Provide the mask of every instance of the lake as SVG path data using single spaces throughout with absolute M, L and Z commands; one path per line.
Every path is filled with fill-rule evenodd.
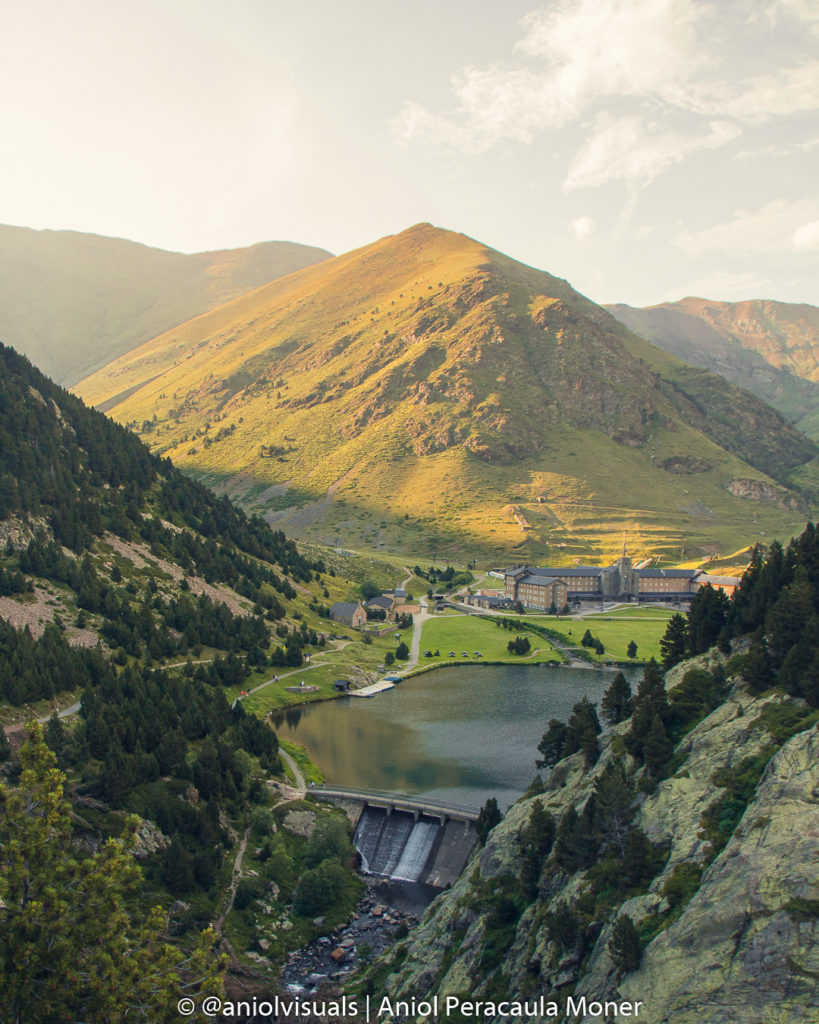
M 552 717 L 566 721 L 575 703 L 585 696 L 597 704 L 617 670 L 529 666 L 489 665 L 438 669 L 400 683 L 395 688 L 368 699 L 348 697 L 273 713 L 272 721 L 280 737 L 305 746 L 329 783 L 382 791 L 427 795 L 432 799 L 479 807 L 493 795 L 503 809 L 520 797 L 536 774 L 537 746 Z M 635 689 L 642 670 L 631 668 L 623 671 Z

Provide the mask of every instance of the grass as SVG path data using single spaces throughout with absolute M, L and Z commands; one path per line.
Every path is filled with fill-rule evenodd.
M 632 639 L 637 645 L 636 661 L 647 661 L 653 657 L 660 660 L 660 640 L 665 632 L 666 624 L 672 612 L 665 615 L 654 613 L 644 618 L 638 615 L 626 616 L 621 621 L 618 614 L 607 616 L 585 616 L 581 619 L 574 620 L 560 619 L 544 619 L 544 624 L 560 633 L 568 646 L 579 646 L 586 629 L 590 630 L 593 636 L 600 639 L 605 649 L 603 657 L 596 656 L 591 648 L 584 648 L 597 661 L 615 660 L 629 662 L 627 648 Z
M 472 656 L 476 650 L 481 652 L 483 661 L 507 661 L 511 663 L 527 663 L 545 660 L 561 660 L 561 656 L 546 639 L 531 635 L 533 651 L 527 656 L 521 657 L 510 655 L 506 644 L 516 636 L 525 634 L 526 630 L 510 631 L 500 628 L 488 617 L 473 615 L 446 615 L 429 619 L 424 625 L 422 633 L 420 665 L 432 665 L 440 663 L 450 663 L 454 660 L 449 655 L 450 650 L 455 651 L 455 658 L 459 663 L 468 661 L 460 655 L 465 649 L 470 655 L 469 661 L 477 661 Z M 439 657 L 427 658 L 422 654 L 425 649 L 441 651 Z
M 318 785 L 322 784 L 325 780 L 323 775 L 319 769 L 310 759 L 307 750 L 303 747 L 279 737 L 279 746 L 294 759 L 302 775 L 307 783 L 314 783 Z

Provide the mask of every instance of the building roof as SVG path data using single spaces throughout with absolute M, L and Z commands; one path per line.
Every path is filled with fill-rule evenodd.
M 738 586 L 742 579 L 738 577 L 702 574 L 699 580 L 703 585 L 708 584 L 715 586 Z
M 508 598 L 488 595 L 478 595 L 475 600 L 490 607 L 497 607 L 511 603 Z
M 385 595 L 381 595 L 373 598 L 366 603 L 365 607 L 369 608 L 372 607 L 380 607 L 386 610 L 390 609 L 393 604 L 393 599 Z
M 518 581 L 519 584 L 529 584 L 547 587 L 555 583 L 559 582 L 556 578 L 549 576 L 544 576 L 532 574 L 527 574 Z
M 337 614 L 342 615 L 352 615 L 359 606 L 359 602 L 335 602 L 331 607 L 331 615 Z
M 519 573 L 524 573 L 529 576 L 560 577 L 598 576 L 605 570 L 601 567 L 597 566 L 577 566 L 573 567 L 523 567 L 519 569 L 509 571 L 508 575 L 516 575 Z
M 692 579 L 700 574 L 702 570 L 694 569 L 642 569 L 637 571 L 637 575 L 641 578 L 657 578 L 680 579 Z

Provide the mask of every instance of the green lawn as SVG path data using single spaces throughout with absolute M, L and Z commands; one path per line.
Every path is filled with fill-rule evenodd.
M 246 711 L 262 716 L 270 711 L 310 701 L 326 700 L 337 695 L 333 685 L 336 680 L 350 677 L 351 669 L 355 675 L 361 670 L 371 673 L 374 679 L 382 676 L 385 654 L 396 650 L 397 642 L 391 632 L 387 637 L 375 639 L 371 644 L 364 644 L 359 635 L 339 651 L 329 646 L 323 650 L 311 652 L 312 665 L 296 669 L 267 667 L 244 682 L 241 688 L 248 691 L 278 675 L 280 680 L 243 699 L 243 705 Z M 319 685 L 320 691 L 305 694 L 289 692 L 287 686 L 298 686 L 303 679 L 307 686 Z M 227 692 L 229 700 L 239 695 L 238 689 Z M 409 643 L 412 631 L 405 631 L 402 635 Z M 397 662 L 394 668 L 401 667 Z
M 607 619 L 611 618 L 618 619 L 624 618 L 635 619 L 661 619 L 666 622 L 675 612 L 666 607 L 648 605 L 644 606 L 619 606 L 610 612 L 601 613 L 597 612 L 583 615 L 583 619 Z
M 646 661 L 653 657 L 660 660 L 659 641 L 665 632 L 668 616 L 653 615 L 643 617 L 635 616 L 620 618 L 613 616 L 589 616 L 579 620 L 549 620 L 548 625 L 562 634 L 569 645 L 578 647 L 587 627 L 593 636 L 600 639 L 606 649 L 602 659 L 595 656 L 595 660 L 608 660 L 628 661 L 627 648 L 632 639 L 637 645 L 636 661 Z
M 474 651 L 480 651 L 483 661 L 509 661 L 514 663 L 530 661 L 563 660 L 547 639 L 531 634 L 533 652 L 524 657 L 510 655 L 506 644 L 520 633 L 500 628 L 491 618 L 474 615 L 446 615 L 430 619 L 424 624 L 421 641 L 421 655 L 419 659 L 419 666 L 455 661 L 462 662 L 477 660 L 473 658 Z M 423 653 L 425 649 L 440 651 L 440 657 L 426 658 Z M 462 651 L 468 651 L 469 658 L 462 658 Z M 455 652 L 455 658 L 449 656 L 450 650 Z

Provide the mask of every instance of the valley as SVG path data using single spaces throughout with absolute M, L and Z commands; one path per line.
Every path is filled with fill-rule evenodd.
M 698 885 L 742 888 L 719 853 L 751 841 L 740 812 L 756 803 L 777 837 L 788 830 L 768 798 L 763 770 L 800 794 L 816 715 L 815 531 L 810 527 L 784 551 L 774 540 L 798 535 L 815 502 L 816 445 L 760 399 L 651 345 L 560 280 L 450 232 L 421 224 L 342 257 L 328 258 L 218 305 L 123 354 L 76 386 L 93 411 L 4 346 L 0 379 L 0 767 L 15 815 L 17 779 L 74 817 L 54 821 L 64 851 L 79 845 L 94 866 L 111 836 L 124 854 L 133 826 L 139 895 L 127 912 L 136 924 L 142 902 L 170 906 L 156 962 L 194 954 L 231 993 L 291 991 L 409 997 L 530 994 L 589 999 L 637 996 L 643 954 L 655 1019 L 687 999 L 687 981 L 663 981 L 670 935 L 697 933 Z M 509 566 L 608 567 L 620 555 L 627 605 L 602 597 L 559 607 L 465 603 L 501 593 Z M 661 578 L 657 566 L 702 567 L 714 577 L 749 574 L 731 599 L 707 586 L 664 606 L 630 580 Z M 332 807 L 311 790 L 325 781 L 345 789 L 417 794 L 425 805 L 388 814 L 360 799 Z M 765 908 L 782 927 L 815 927 L 815 891 L 779 878 L 785 902 Z M 472 807 L 467 823 L 437 822 L 436 806 Z M 788 954 L 810 971 L 810 942 L 796 937 Z M 631 921 L 632 960 L 619 952 L 613 935 Z M 433 882 L 434 890 L 401 894 L 394 879 Z M 792 982 L 789 1006 L 806 1006 L 804 989 Z M 392 883 L 361 874 L 368 864 Z M 397 619 L 377 617 L 379 599 Z

